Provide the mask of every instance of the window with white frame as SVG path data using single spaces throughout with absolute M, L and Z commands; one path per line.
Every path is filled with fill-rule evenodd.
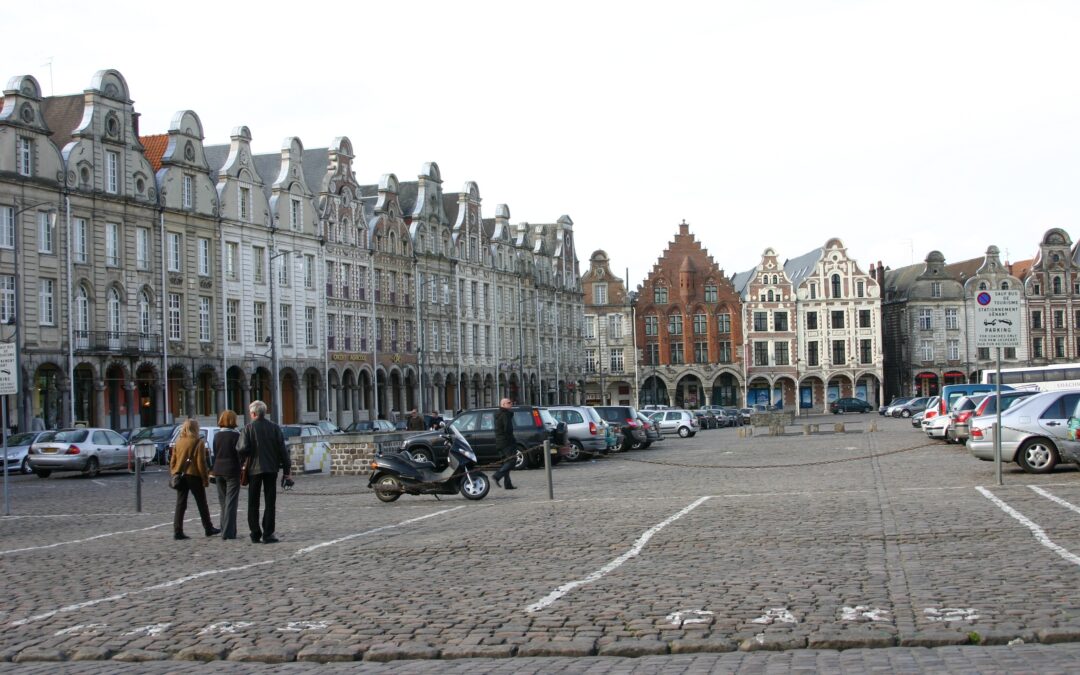
M 236 242 L 227 242 L 225 249 L 225 270 L 227 277 L 234 279 L 237 278 L 238 268 L 239 244 Z
M 959 315 L 958 308 L 945 308 L 945 325 L 946 329 L 953 330 L 959 329 Z
M 614 348 L 609 351 L 610 357 L 610 368 L 611 372 L 616 373 L 622 372 L 624 365 L 624 352 L 623 348 Z
M 6 324 L 15 322 L 16 317 L 16 312 L 15 277 L 12 275 L 0 275 L 0 323 Z
M 593 284 L 593 305 L 607 305 L 608 292 L 607 283 L 597 283 Z
M 289 272 L 289 251 L 283 251 L 279 254 L 281 258 L 277 264 L 278 268 L 279 282 L 280 286 L 289 286 L 289 281 L 290 277 Z
M 209 342 L 211 339 L 211 298 L 207 297 L 199 297 L 199 339 L 203 342 Z
M 182 302 L 182 295 L 175 293 L 170 293 L 168 297 L 168 315 L 169 319 L 168 332 L 168 338 L 171 340 L 182 340 L 182 334 L 181 312 Z
M 315 345 L 316 336 L 315 334 L 316 308 L 312 306 L 307 306 L 305 309 L 305 344 L 310 347 Z
M 922 340 L 921 343 L 920 350 L 922 361 L 926 362 L 933 361 L 934 355 L 933 340 Z
M 139 327 L 140 333 L 144 336 L 150 335 L 152 328 L 152 307 L 150 297 L 147 291 L 144 290 L 139 293 L 138 302 Z
M 107 312 L 108 330 L 110 334 L 110 340 L 118 339 L 122 322 L 121 317 L 122 313 L 119 293 L 116 288 L 109 288 L 107 296 L 106 308 Z
M 941 282 L 931 282 L 931 297 L 936 298 L 940 298 L 942 295 L 942 286 Z
M 238 218 L 243 222 L 248 222 L 250 218 L 251 208 L 251 189 L 248 187 L 239 186 L 238 211 Z
M 592 315 L 587 315 L 585 318 L 585 339 L 596 339 L 596 333 L 597 317 Z
M 450 352 L 452 347 L 452 335 L 449 322 L 444 321 L 442 326 L 443 338 L 443 351 Z
M 252 248 L 252 264 L 254 283 L 264 283 L 265 277 L 265 248 L 256 246 Z
M 119 165 L 120 161 L 119 154 L 115 151 L 105 151 L 105 177 L 106 183 L 105 188 L 107 193 L 114 194 L 119 194 Z
M 42 325 L 55 325 L 55 280 L 51 279 L 40 279 L 39 292 L 39 320 Z
M 948 359 L 952 361 L 960 360 L 960 353 L 959 340 L 955 339 L 951 339 L 947 341 L 947 349 Z
M 38 252 L 50 254 L 54 252 L 54 238 L 53 221 L 49 212 L 38 212 Z
M 181 258 L 182 254 L 181 241 L 181 234 L 172 232 L 168 232 L 167 235 L 168 271 L 175 272 L 181 271 Z
M 209 276 L 211 267 L 210 239 L 206 238 L 198 238 L 198 270 L 200 276 Z
M 17 136 L 17 171 L 19 175 L 29 177 L 33 175 L 33 139 L 25 136 Z
M 141 227 L 136 227 L 136 266 L 140 269 L 148 269 L 150 264 L 150 251 L 151 247 L 150 240 L 150 232 L 149 228 Z
M 73 248 L 72 253 L 74 262 L 81 263 L 86 263 L 88 260 L 88 226 L 86 218 L 73 218 L 72 246 Z
M 106 223 L 105 231 L 106 237 L 106 257 L 105 262 L 107 266 L 115 267 L 119 265 L 119 251 L 120 247 L 119 242 L 119 224 L 115 223 Z
M 280 310 L 280 338 L 283 345 L 292 345 L 291 326 L 291 305 L 287 304 L 281 304 L 279 308 Z
M 919 310 L 918 317 L 918 326 L 920 330 L 930 330 L 932 327 L 932 310 L 928 308 L 923 308 Z
M 623 338 L 623 315 L 619 313 L 608 314 L 607 338 L 613 340 Z
M 312 289 L 315 287 L 315 259 L 314 255 L 305 255 L 303 259 L 304 261 L 304 280 L 305 288 Z
M 182 208 L 189 209 L 193 208 L 194 194 L 194 177 L 189 174 L 184 174 L 182 178 Z
M 15 227 L 15 222 L 14 207 L 8 206 L 0 207 L 0 248 L 14 249 Z
M 239 300 L 235 299 L 228 299 L 226 307 L 226 322 L 227 340 L 234 343 L 239 341 L 238 326 Z
M 302 203 L 300 199 L 292 198 L 290 202 L 290 228 L 293 230 L 300 230 L 302 225 Z
M 268 336 L 265 330 L 266 303 L 262 302 L 255 302 L 253 305 L 253 333 L 254 341 L 258 344 L 265 344 Z

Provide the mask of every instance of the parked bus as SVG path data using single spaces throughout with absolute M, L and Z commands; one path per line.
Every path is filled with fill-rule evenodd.
M 1001 369 L 1001 384 L 1010 386 L 1014 389 L 1019 390 L 1051 391 L 1055 390 L 1080 388 L 1080 364 L 1071 363 L 1043 366 L 1038 366 Z M 986 384 L 994 384 L 996 380 L 996 370 L 992 369 L 983 370 L 982 382 Z

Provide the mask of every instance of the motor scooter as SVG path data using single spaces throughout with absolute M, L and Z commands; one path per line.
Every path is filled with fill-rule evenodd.
M 433 461 L 414 459 L 408 451 L 404 450 L 388 454 L 377 453 L 370 463 L 371 472 L 368 487 L 374 490 L 378 499 L 384 502 L 393 502 L 403 494 L 419 495 L 426 494 L 435 495 L 461 493 L 467 500 L 482 500 L 490 490 L 490 480 L 485 473 L 477 469 L 477 457 L 466 439 L 455 427 L 446 426 L 443 439 L 449 446 L 448 455 L 449 465 L 441 471 L 436 471 Z

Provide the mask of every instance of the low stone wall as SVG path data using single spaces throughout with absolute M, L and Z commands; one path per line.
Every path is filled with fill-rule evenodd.
M 382 448 L 384 452 L 395 450 L 400 447 L 402 440 L 413 434 L 403 433 L 367 434 L 339 434 L 291 439 L 288 443 L 290 450 L 290 457 L 294 473 L 300 474 L 304 473 L 304 443 L 317 442 L 326 442 L 330 457 L 330 475 L 335 476 L 345 475 L 350 476 L 368 475 L 370 471 L 370 462 L 378 448 Z

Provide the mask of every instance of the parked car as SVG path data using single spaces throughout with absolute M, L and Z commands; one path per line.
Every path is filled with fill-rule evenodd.
M 921 423 L 925 415 L 925 411 L 914 414 L 910 419 L 912 427 L 917 429 L 921 429 Z
M 954 404 L 953 409 L 949 414 L 950 421 L 946 430 L 945 441 L 950 442 L 964 443 L 969 435 L 969 421 L 984 398 L 984 394 L 975 394 L 963 397 Z
M 666 410 L 670 409 L 670 406 L 666 405 L 651 404 L 643 407 L 642 410 L 651 412 L 654 411 Z
M 700 428 L 696 417 L 688 411 L 684 410 L 670 410 L 666 411 L 653 413 L 650 417 L 656 422 L 662 432 L 671 431 L 677 433 L 681 438 L 693 437 Z
M 646 440 L 642 443 L 633 446 L 634 449 L 645 449 L 649 447 L 654 443 L 663 439 L 662 433 L 658 426 L 645 414 L 639 411 L 638 416 L 646 435 Z
M 37 431 L 17 434 L 9 436 L 7 440 L 7 469 L 9 473 L 16 471 L 23 474 L 29 474 L 33 472 L 29 465 L 28 454 L 32 444 L 55 434 L 55 431 Z
M 548 408 L 548 411 L 555 420 L 566 424 L 567 440 L 570 446 L 566 458 L 571 461 L 578 461 L 592 456 L 597 453 L 603 453 L 607 451 L 606 424 L 592 408 L 583 406 L 560 406 Z
M 127 441 L 130 449 L 135 445 L 144 442 L 153 442 L 155 446 L 155 453 L 154 462 L 164 466 L 169 460 L 169 445 L 180 427 L 177 423 L 144 427 L 132 435 Z
M 927 431 L 927 427 L 933 420 L 939 416 L 938 397 L 934 396 L 928 401 L 927 408 L 921 413 L 920 428 L 925 434 Z
M 1013 391 L 1003 391 L 1001 395 L 1003 412 L 1009 409 L 1012 405 L 1029 396 L 1039 393 L 1039 390 L 1015 390 Z M 980 417 L 990 415 L 996 415 L 997 409 L 997 395 L 992 393 L 984 397 L 972 417 Z
M 313 424 L 319 428 L 324 435 L 345 433 L 336 424 L 328 420 L 319 420 L 313 423 Z
M 214 436 L 224 428 L 216 426 L 199 426 L 199 435 L 207 443 L 207 466 L 212 468 L 214 460 L 213 447 Z M 167 456 L 170 456 L 174 450 L 180 431 L 181 427 L 178 425 L 169 441 L 167 448 Z
M 861 399 L 848 397 L 850 398 L 839 398 L 829 404 L 829 411 L 834 414 L 839 414 L 851 412 L 863 413 L 868 412 L 873 410 L 873 406 L 866 401 Z
M 387 420 L 375 419 L 377 420 L 368 420 L 353 422 L 345 428 L 344 433 L 378 433 L 391 432 L 396 430 L 395 425 Z
M 515 468 L 533 468 L 543 463 L 542 454 L 534 450 L 548 439 L 552 442 L 552 460 L 557 462 L 559 448 L 565 445 L 567 440 L 567 428 L 565 423 L 556 421 L 548 410 L 532 406 L 514 406 L 512 410 L 515 439 L 518 445 L 518 457 Z M 463 411 L 449 423 L 465 437 L 476 454 L 480 464 L 494 464 L 501 461 L 502 457 L 495 445 L 495 415 L 499 408 L 480 408 Z M 448 455 L 441 431 L 430 431 L 413 435 L 402 441 L 401 449 L 409 451 L 414 458 L 433 461 L 437 468 L 446 467 L 448 460 Z
M 754 410 L 751 408 L 740 408 L 738 410 L 742 419 L 742 425 L 750 424 L 752 419 L 752 415 L 754 414 Z
M 709 411 L 701 410 L 696 410 L 691 413 L 697 418 L 700 429 L 714 429 L 720 426 L 719 422 L 716 416 Z
M 1003 462 L 1016 462 L 1026 473 L 1049 473 L 1062 460 L 1080 463 L 1080 443 L 1070 438 L 1070 419 L 1079 416 L 1080 391 L 1073 389 L 1043 392 L 1021 399 L 1002 413 L 1001 452 Z M 994 435 L 996 415 L 973 418 L 967 446 L 972 455 L 981 460 L 992 461 L 994 457 Z
M 636 409 L 631 406 L 594 406 L 599 415 L 616 429 L 616 434 L 620 439 L 619 450 L 629 450 L 634 444 L 646 442 L 646 434 L 638 419 Z
M 287 425 L 281 425 L 281 429 L 286 441 L 293 438 L 316 436 L 324 435 L 322 429 L 316 425 L 312 424 L 291 424 Z
M 38 477 L 45 478 L 58 471 L 79 471 L 90 477 L 96 476 L 103 470 L 121 469 L 128 470 L 128 443 L 115 430 L 100 428 L 70 428 L 56 431 L 52 436 L 32 444 L 29 455 L 29 466 Z
M 911 397 L 895 397 L 887 404 L 879 406 L 879 415 L 885 415 L 889 414 L 889 409 L 895 407 L 899 406 L 911 400 Z
M 887 412 L 888 416 L 897 417 L 908 418 L 923 411 L 932 397 L 915 397 L 897 405 L 891 405 Z

